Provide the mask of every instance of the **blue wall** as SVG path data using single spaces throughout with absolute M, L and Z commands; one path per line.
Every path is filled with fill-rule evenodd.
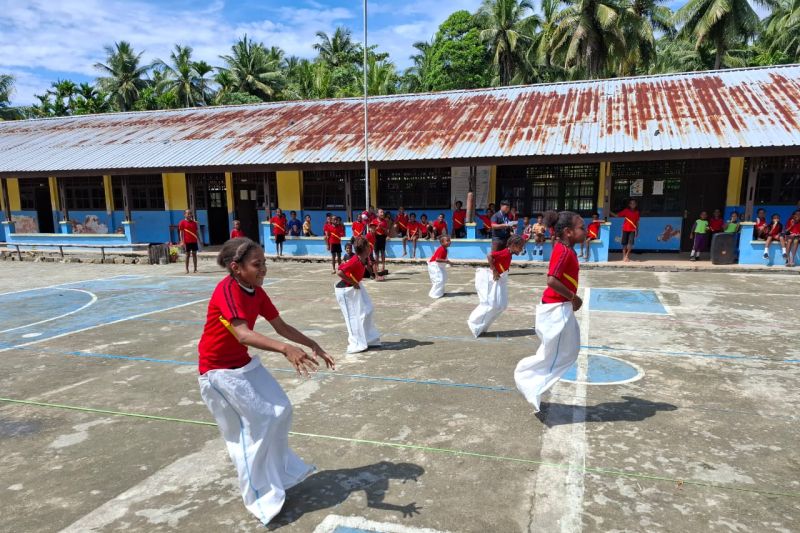
M 635 242 L 634 249 L 642 250 L 679 251 L 681 243 L 681 232 L 683 220 L 681 217 L 641 217 L 640 222 L 639 235 Z M 611 223 L 610 240 L 610 250 L 621 250 L 621 242 L 623 218 L 609 218 Z M 668 229 L 669 225 L 672 229 L 671 233 Z

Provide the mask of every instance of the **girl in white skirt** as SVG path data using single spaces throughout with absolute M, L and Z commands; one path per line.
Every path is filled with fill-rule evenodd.
M 440 298 L 444 295 L 447 278 L 447 271 L 444 264 L 452 265 L 451 261 L 447 259 L 448 249 L 451 243 L 450 237 L 446 235 L 442 235 L 439 239 L 440 245 L 428 261 L 428 269 L 432 287 L 429 293 L 430 297 L 436 299 Z
M 371 249 L 369 242 L 364 237 L 358 237 L 353 241 L 354 256 L 339 266 L 337 273 L 341 280 L 335 285 L 335 294 L 346 322 L 348 333 L 348 353 L 355 353 L 367 350 L 370 347 L 381 346 L 380 335 L 374 324 L 374 307 L 365 288 L 360 284 L 366 272 L 366 264 L 369 260 Z
M 544 215 L 544 224 L 553 230 L 556 238 L 548 269 L 547 286 L 540 305 L 536 309 L 536 333 L 541 342 L 536 354 L 521 360 L 515 369 L 515 380 L 517 387 L 533 406 L 536 413 L 540 410 L 541 395 L 553 386 L 577 359 L 580 347 L 580 336 L 579 325 L 574 313 L 582 307 L 582 300 L 577 296 L 579 272 L 579 262 L 573 245 L 584 242 L 586 235 L 583 218 L 576 213 L 548 211 Z
M 290 451 L 288 439 L 292 416 L 292 406 L 282 388 L 261 364 L 258 356 L 249 356 L 247 347 L 282 353 L 296 369 L 300 376 L 317 370 L 319 357 L 333 370 L 335 362 L 318 344 L 285 322 L 262 288 L 266 270 L 264 249 L 248 238 L 235 238 L 225 243 L 217 258 L 218 264 L 227 269 L 230 274 L 217 285 L 209 302 L 207 319 L 199 346 L 200 391 L 204 401 L 215 418 L 237 472 L 245 506 L 265 525 L 279 513 L 284 503 L 286 490 L 299 483 L 315 469 Z M 263 316 L 278 334 L 291 341 L 309 347 L 311 355 L 294 345 L 270 338 L 252 331 L 258 316 Z

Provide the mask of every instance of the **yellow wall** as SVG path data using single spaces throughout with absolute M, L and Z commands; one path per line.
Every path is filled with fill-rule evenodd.
M 115 206 L 114 205 L 112 180 L 110 175 L 104 175 L 103 180 L 105 197 L 106 209 L 107 213 L 110 214 L 114 211 Z
M 488 197 L 488 203 L 496 203 L 496 186 L 497 168 L 494 164 L 490 168 L 490 175 Z
M 53 177 L 49 177 L 48 180 L 51 202 L 51 207 L 53 211 L 59 211 L 60 209 L 59 193 L 58 188 L 57 178 Z M 113 194 L 112 196 L 112 204 L 113 202 Z
M 0 190 L 0 211 L 5 211 L 5 206 L 4 195 L 2 194 L 2 190 Z M 0 181 L 3 181 L 3 178 L 0 178 Z M 5 220 L 4 216 L 0 221 L 1 220 Z M 2 187 L 2 184 L 0 184 L 0 187 Z
M 298 211 L 302 209 L 302 175 L 301 171 L 276 171 L 277 192 L 278 194 L 277 203 L 278 207 L 284 211 L 296 210 Z
M 601 161 L 600 166 L 598 189 L 597 208 L 598 210 L 604 208 L 605 204 L 604 200 L 605 194 L 606 179 L 608 179 L 608 172 L 610 169 L 610 163 L 602 162 Z
M 7 178 L 7 185 L 9 200 L 10 207 L 11 211 L 21 211 L 21 205 L 19 189 L 19 183 L 17 178 Z
M 235 205 L 234 202 L 234 190 L 232 176 L 232 172 L 225 172 L 226 193 L 227 201 L 227 207 L 228 213 L 233 213 Z
M 378 170 L 376 169 L 370 168 L 370 205 L 377 208 L 378 202 Z M 359 204 L 359 203 L 355 201 L 353 203 L 355 210 Z
M 744 157 L 735 157 L 730 159 L 730 163 L 726 199 L 726 206 L 736 206 L 740 205 L 744 166 Z
M 164 192 L 165 204 L 165 210 L 185 211 L 188 207 L 188 202 L 186 182 L 186 178 L 184 173 L 163 173 L 162 180 Z

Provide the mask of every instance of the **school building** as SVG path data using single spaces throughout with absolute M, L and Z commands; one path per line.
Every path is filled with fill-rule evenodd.
M 637 249 L 675 251 L 690 249 L 689 230 L 700 210 L 740 210 L 748 220 L 759 206 L 780 214 L 784 221 L 800 199 L 800 65 L 784 66 L 369 98 L 369 202 L 394 211 L 398 207 L 433 218 L 444 212 L 450 225 L 452 205 L 473 190 L 478 210 L 506 198 L 523 214 L 565 208 L 587 215 L 619 210 L 627 198 L 637 198 L 643 212 Z M 366 204 L 363 140 L 363 100 L 332 99 L 0 122 L 0 203 L 5 215 L 0 240 L 61 239 L 127 233 L 133 243 L 177 241 L 176 226 L 187 208 L 195 211 L 207 244 L 220 244 L 227 239 L 233 218 L 239 218 L 247 235 L 261 240 L 267 206 L 312 216 L 314 230 L 319 235 L 325 211 L 343 216 L 363 210 Z M 606 247 L 619 250 L 619 220 L 611 218 Z

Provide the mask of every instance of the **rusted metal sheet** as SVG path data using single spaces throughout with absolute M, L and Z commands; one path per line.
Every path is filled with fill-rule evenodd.
M 370 159 L 375 162 L 434 161 L 547 156 L 579 156 L 643 152 L 800 147 L 800 65 L 762 68 L 426 94 L 370 98 Z M 91 170 L 184 168 L 358 163 L 363 157 L 362 104 L 359 98 L 151 112 L 125 113 L 0 123 L 0 174 Z

